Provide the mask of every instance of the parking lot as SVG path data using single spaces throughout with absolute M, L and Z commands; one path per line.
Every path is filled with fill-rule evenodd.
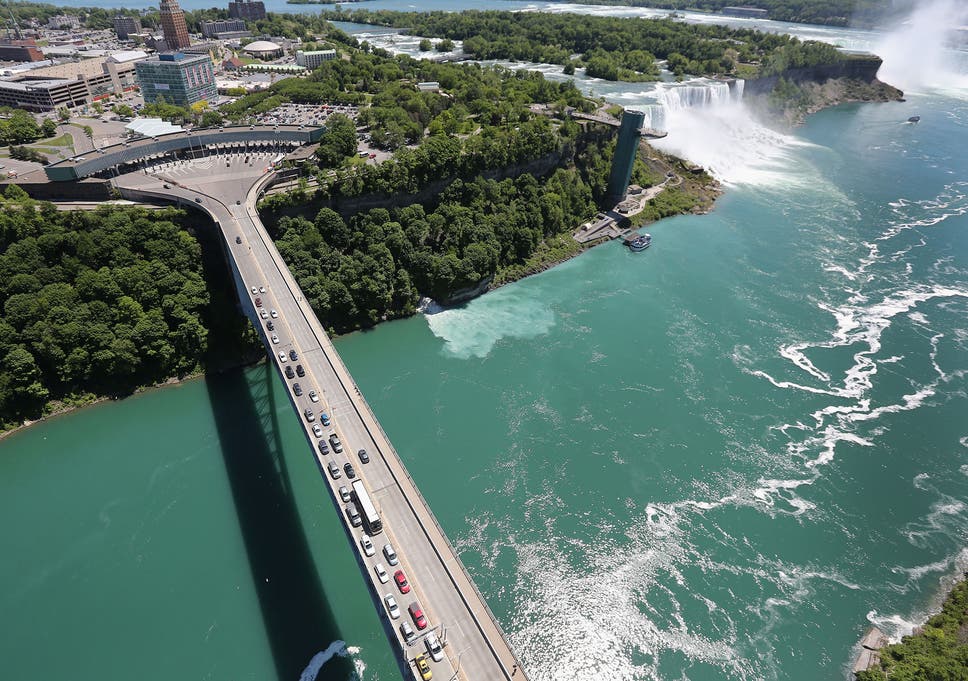
M 285 103 L 256 117 L 259 124 L 300 125 L 314 126 L 323 125 L 328 117 L 337 113 L 346 115 L 355 121 L 358 115 L 358 108 L 354 106 L 332 105 L 323 104 L 318 105 Z

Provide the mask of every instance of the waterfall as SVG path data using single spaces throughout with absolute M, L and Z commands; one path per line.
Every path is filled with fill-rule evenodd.
M 684 84 L 657 84 L 655 91 L 651 93 L 658 103 L 643 107 L 645 115 L 645 127 L 667 131 L 670 117 L 685 109 L 717 107 L 741 100 L 745 82 L 741 80 L 734 81 L 732 87 L 728 82 L 700 79 Z

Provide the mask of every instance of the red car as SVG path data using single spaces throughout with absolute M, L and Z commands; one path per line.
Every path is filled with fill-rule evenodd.
M 258 297 L 256 297 L 254 302 L 257 307 L 262 307 L 262 299 Z
M 394 578 L 397 585 L 401 593 L 404 594 L 408 593 L 411 590 L 406 577 L 402 570 L 397 570 L 394 574 Z
M 418 630 L 424 630 L 427 626 L 427 621 L 418 602 L 415 601 L 410 604 L 408 609 L 415 624 Z

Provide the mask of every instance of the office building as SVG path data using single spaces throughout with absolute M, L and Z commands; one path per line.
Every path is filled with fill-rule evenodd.
M 118 15 L 113 18 L 113 26 L 119 40 L 128 40 L 130 35 L 139 33 L 141 30 L 140 20 L 136 17 L 122 15 Z
M 147 58 L 147 54 L 140 51 L 118 52 L 107 57 L 66 62 L 22 71 L 9 80 L 0 81 L 0 105 L 10 106 L 36 112 L 50 111 L 64 106 L 69 108 L 88 104 L 115 94 L 134 89 L 137 83 L 135 76 L 137 62 Z
M 181 10 L 176 0 L 161 0 L 159 11 L 161 23 L 166 44 L 170 50 L 179 50 L 190 46 L 190 41 L 183 10 Z
M 234 0 L 229 3 L 229 16 L 233 18 L 239 18 L 253 21 L 262 20 L 266 18 L 265 4 L 261 1 L 238 0 Z
M 323 62 L 336 59 L 337 55 L 335 50 L 320 50 L 316 51 L 296 51 L 296 63 L 311 70 L 320 66 Z
M 215 102 L 217 95 L 212 59 L 207 55 L 186 55 L 178 52 L 163 54 L 136 64 L 137 78 L 142 90 L 142 94 L 146 103 L 154 103 L 163 97 L 166 102 L 188 108 L 191 104 L 201 101 Z
M 613 205 L 625 199 L 641 137 L 641 130 L 646 116 L 643 112 L 626 109 L 622 116 L 620 128 L 607 187 L 607 201 Z
M 248 35 L 244 19 L 229 19 L 227 20 L 221 20 L 205 21 L 201 22 L 201 31 L 203 36 L 217 39 L 225 37 L 240 37 L 239 34 L 243 34 Z

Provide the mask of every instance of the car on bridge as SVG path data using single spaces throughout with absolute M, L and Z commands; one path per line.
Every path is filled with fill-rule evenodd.
M 295 362 L 298 358 L 297 352 L 293 349 L 291 349 L 289 353 L 290 359 Z
M 338 453 L 342 453 L 343 449 L 340 439 L 336 433 L 332 433 L 329 437 L 329 440 L 334 452 Z
M 304 410 L 304 415 L 307 421 L 308 422 L 312 422 L 315 420 L 315 416 L 314 412 L 310 409 L 308 409 L 308 408 Z
M 417 601 L 413 601 L 408 608 L 409 612 L 418 630 L 424 630 L 427 626 L 427 621 L 422 609 Z
M 268 313 L 265 309 L 261 309 L 260 311 L 260 315 L 262 319 L 268 319 Z
M 373 556 L 375 553 L 375 549 L 369 536 L 365 534 L 360 538 L 360 545 L 364 552 L 367 557 Z
M 296 366 L 296 372 L 299 377 L 303 377 L 305 376 L 305 372 L 301 364 L 300 364 Z
M 321 420 L 324 426 L 329 426 L 331 423 L 329 416 L 325 412 L 321 412 L 320 417 Z
M 331 476 L 334 480 L 340 478 L 342 474 L 340 469 L 338 465 L 334 461 L 330 461 L 328 465 L 328 469 Z
M 399 629 L 403 638 L 406 643 L 410 643 L 415 637 L 416 633 L 408 622 L 404 620 L 400 625 Z
M 347 462 L 344 466 L 344 471 L 348 479 L 353 479 L 357 476 L 354 468 L 351 463 Z
M 317 394 L 315 390 L 311 390 L 308 395 L 310 400 L 313 402 L 318 402 L 319 400 L 318 394 Z M 323 424 L 328 425 L 328 423 Z M 328 417 L 327 420 L 328 421 Z
M 274 345 L 279 343 L 279 338 L 274 332 L 271 336 L 271 341 Z
M 302 396 L 303 392 L 301 386 L 296 382 L 293 386 L 293 392 L 296 397 Z M 312 419 L 307 414 L 307 419 L 311 421 Z M 313 425 L 318 425 L 317 423 Z
M 292 379 L 295 377 L 295 373 L 293 370 L 292 366 L 287 365 L 285 369 L 285 375 L 288 379 Z
M 271 309 L 270 312 L 270 316 L 275 319 L 276 318 L 278 318 L 278 314 L 276 310 L 275 309 Z
M 358 452 L 358 456 L 360 460 L 363 464 L 369 463 L 370 459 L 368 454 L 365 449 L 360 449 Z
M 409 592 L 411 587 L 410 586 L 403 570 L 397 570 L 394 574 L 394 579 L 401 593 L 405 594 Z
M 280 351 L 278 356 L 279 356 L 280 363 L 286 363 L 287 361 L 287 357 L 285 353 Z
M 395 599 L 392 594 L 385 594 L 384 599 L 388 614 L 391 619 L 398 619 L 400 616 L 400 611 Z
M 313 424 L 312 429 L 313 433 L 317 438 L 321 438 L 322 436 L 322 429 L 320 425 L 318 424 Z
M 321 455 L 326 455 L 329 453 L 329 446 L 325 440 L 319 440 L 317 444 L 318 449 Z
M 399 562 L 397 555 L 394 550 L 391 544 L 388 543 L 383 546 L 383 552 L 386 558 L 388 563 L 392 566 L 396 566 Z
M 262 307 L 262 299 L 258 297 L 256 297 L 254 302 L 257 307 Z
M 338 492 L 339 490 L 340 497 L 343 502 L 349 502 L 351 499 L 351 497 L 347 487 L 345 486 L 340 486 Z
M 381 583 L 387 583 L 389 578 L 386 570 L 382 563 L 376 563 L 374 566 L 374 571 L 377 577 Z
M 443 658 L 442 646 L 436 634 L 432 631 L 425 635 L 424 641 L 428 652 L 435 662 L 441 662 Z
M 414 658 L 414 661 L 423 681 L 430 681 L 433 677 L 432 671 L 426 658 L 426 654 L 421 654 Z
M 235 240 L 236 244 L 241 244 L 242 242 L 241 236 L 236 236 Z

